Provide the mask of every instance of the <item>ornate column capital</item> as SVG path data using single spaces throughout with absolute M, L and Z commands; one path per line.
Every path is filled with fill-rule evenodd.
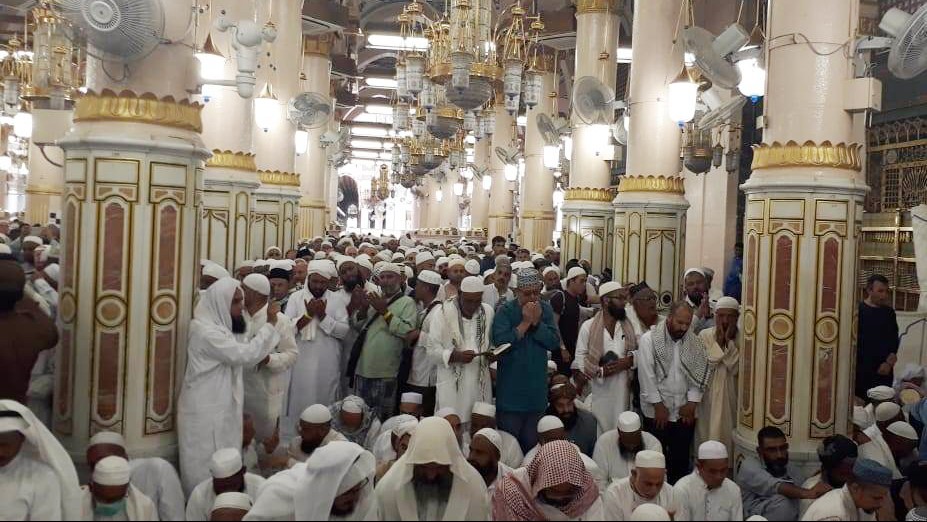
M 814 168 L 824 167 L 859 171 L 863 168 L 860 153 L 862 145 L 854 143 L 847 144 L 843 143 L 833 144 L 829 141 L 825 141 L 819 144 L 809 140 L 800 145 L 796 142 L 791 140 L 786 143 L 774 142 L 770 144 L 755 145 L 752 170 L 795 167 Z
M 299 187 L 300 183 L 298 174 L 288 172 L 284 172 L 277 170 L 271 171 L 262 170 L 258 172 L 261 182 L 268 185 L 292 186 Z
M 214 149 L 212 157 L 207 162 L 206 166 L 209 167 L 223 168 L 253 172 L 257 171 L 254 154 L 250 153 Z
M 100 94 L 89 91 L 76 101 L 74 109 L 74 122 L 91 121 L 121 121 L 166 126 L 201 133 L 203 126 L 201 116 L 203 106 L 198 103 L 187 100 L 176 101 L 171 95 L 160 99 L 152 93 L 137 94 L 128 90 L 118 93 L 105 88 Z
M 331 51 L 334 44 L 335 34 L 333 33 L 323 33 L 325 34 L 313 35 L 303 35 L 303 54 L 315 55 L 322 56 L 326 58 L 330 57 Z
M 587 201 L 611 203 L 616 195 L 613 189 L 609 188 L 572 187 L 567 189 L 564 194 L 564 201 Z
M 620 0 L 574 0 L 577 15 L 593 13 L 600 13 L 611 12 L 617 14 L 620 3 Z
M 685 191 L 683 178 L 677 176 L 631 175 L 625 175 L 620 178 L 618 192 L 656 192 L 678 194 L 685 194 Z

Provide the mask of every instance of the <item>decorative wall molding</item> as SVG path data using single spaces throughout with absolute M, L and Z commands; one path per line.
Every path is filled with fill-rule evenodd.
M 784 144 L 777 142 L 770 144 L 763 144 L 754 146 L 753 170 L 776 168 L 799 167 L 809 168 L 814 167 L 824 167 L 860 171 L 862 167 L 862 161 L 860 152 L 862 145 L 854 143 L 849 144 L 841 143 L 835 145 L 828 141 L 817 144 L 812 141 L 807 141 L 800 145 L 796 142 L 791 140 Z
M 214 149 L 212 157 L 207 162 L 206 167 L 224 168 L 252 172 L 256 172 L 257 168 L 254 154 L 235 151 Z
M 203 127 L 201 113 L 203 105 L 187 100 L 176 101 L 171 95 L 160 99 L 152 93 L 137 94 L 128 90 L 117 93 L 111 90 L 105 89 L 99 94 L 90 91 L 76 101 L 74 111 L 74 122 L 91 121 L 117 121 L 141 123 L 171 127 L 201 133 Z

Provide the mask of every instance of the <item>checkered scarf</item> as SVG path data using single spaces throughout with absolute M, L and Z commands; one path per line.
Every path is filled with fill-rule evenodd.
M 703 391 L 706 389 L 712 373 L 712 369 L 708 360 L 707 350 L 698 335 L 689 330 L 685 334 L 681 341 L 681 345 L 678 355 L 683 372 L 690 384 Z M 654 350 L 654 358 L 656 363 L 655 374 L 658 382 L 664 381 L 667 377 L 672 364 L 672 351 L 674 342 L 668 332 L 666 321 L 651 332 Z

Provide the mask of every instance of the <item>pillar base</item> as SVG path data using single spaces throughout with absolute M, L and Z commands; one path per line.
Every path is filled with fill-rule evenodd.
M 244 260 L 252 258 L 249 239 L 252 201 L 252 192 L 261 186 L 256 173 L 217 167 L 208 167 L 204 176 L 204 190 L 200 215 L 200 227 L 201 257 L 223 266 L 232 273 L 238 264 Z
M 263 257 L 267 249 L 272 246 L 278 246 L 284 251 L 295 247 L 299 214 L 298 210 L 300 195 L 298 187 L 269 185 L 265 184 L 254 192 L 255 205 L 252 213 L 251 230 L 251 252 L 254 257 Z
M 608 197 L 599 200 L 567 199 L 562 206 L 563 220 L 563 231 L 561 241 L 561 259 L 564 263 L 571 259 L 587 259 L 591 264 L 593 274 L 601 273 L 603 269 L 612 265 L 614 230 L 614 211 L 610 203 L 611 193 L 606 189 L 601 189 L 600 193 Z
M 556 214 L 552 211 L 526 211 L 522 213 L 520 223 L 521 245 L 533 252 L 542 252 L 544 248 L 552 245 L 553 241 L 553 237 L 556 221 Z
M 300 201 L 299 206 L 299 219 L 298 234 L 299 238 L 309 238 L 321 236 L 325 233 L 328 222 L 328 206 L 325 201 L 313 200 L 303 196 Z
M 489 230 L 489 237 L 501 236 L 508 238 L 514 231 L 514 214 L 510 213 L 502 213 L 498 214 L 491 214 L 488 219 L 489 223 L 488 232 Z

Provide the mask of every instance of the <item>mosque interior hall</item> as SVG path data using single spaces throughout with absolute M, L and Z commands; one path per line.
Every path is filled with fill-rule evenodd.
M 739 300 L 742 341 L 732 437 L 739 454 L 754 453 L 758 431 L 772 425 L 788 436 L 793 459 L 814 460 L 821 440 L 852 431 L 859 310 L 873 276 L 884 276 L 900 332 L 896 368 L 927 362 L 927 0 L 0 0 L 0 244 L 40 234 L 60 266 L 55 271 L 57 328 L 48 427 L 78 462 L 90 438 L 101 431 L 120 433 L 132 455 L 178 460 L 178 407 L 204 262 L 233 274 L 276 250 L 285 257 L 327 237 L 344 253 L 339 237 L 383 245 L 391 239 L 434 250 L 462 244 L 487 257 L 498 236 L 513 250 L 559 259 L 560 270 L 574 259 L 599 280 L 650 286 L 662 315 L 685 294 L 688 268 L 698 266 L 713 300 L 729 294 Z

